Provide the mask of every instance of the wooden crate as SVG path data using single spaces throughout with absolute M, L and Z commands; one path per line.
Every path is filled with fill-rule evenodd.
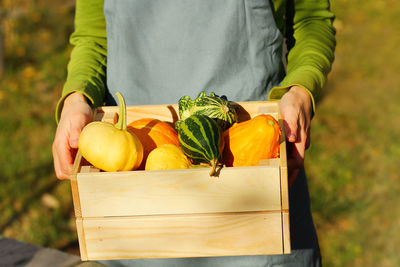
M 219 177 L 210 177 L 208 168 L 154 171 L 102 172 L 86 163 L 78 151 L 75 162 L 71 182 L 77 229 L 82 260 L 154 258 L 281 254 L 290 253 L 288 189 L 285 139 L 283 135 L 280 147 L 280 158 L 262 161 L 259 166 L 249 167 L 224 167 L 220 169 Z M 150 106 L 127 106 L 127 123 L 140 118 L 150 117 L 170 122 L 178 120 L 177 105 L 154 105 Z M 262 102 L 239 102 L 239 119 L 244 120 L 262 113 L 270 114 L 279 119 L 279 101 Z M 95 119 L 114 122 L 118 116 L 118 107 L 102 107 L 97 110 Z

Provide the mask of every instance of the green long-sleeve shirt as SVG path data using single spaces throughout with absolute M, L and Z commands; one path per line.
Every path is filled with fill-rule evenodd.
M 335 31 L 332 25 L 334 16 L 329 7 L 329 0 L 271 0 L 274 12 L 275 21 L 280 31 L 286 39 L 289 52 L 287 56 L 287 73 L 279 87 L 272 88 L 269 94 L 268 99 L 280 99 L 292 85 L 299 85 L 308 90 L 312 98 L 314 110 L 320 92 L 326 81 L 326 77 L 330 70 L 334 58 L 335 38 Z M 68 66 L 68 75 L 61 97 L 57 106 L 56 117 L 58 122 L 65 97 L 72 92 L 81 92 L 90 100 L 94 107 L 104 105 L 106 83 L 107 45 L 106 23 L 103 10 L 104 0 L 76 0 L 75 30 L 70 39 L 70 43 L 74 46 Z

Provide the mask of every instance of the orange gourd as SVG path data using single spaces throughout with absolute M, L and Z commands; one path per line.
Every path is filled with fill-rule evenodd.
M 279 157 L 279 150 L 281 131 L 279 124 L 271 115 L 262 114 L 251 119 L 240 123 L 236 123 L 224 132 L 223 136 L 225 143 L 222 160 L 225 165 L 229 167 L 248 166 L 258 166 L 261 159 L 275 158 Z
M 179 146 L 178 134 L 174 128 L 169 123 L 161 121 L 157 119 L 149 118 L 144 118 L 131 122 L 128 126 L 128 130 L 135 134 L 139 139 L 142 144 L 144 149 L 143 156 L 143 160 L 141 165 L 138 169 L 144 169 L 146 160 L 149 153 L 154 149 L 162 145 L 167 144 L 173 144 Z

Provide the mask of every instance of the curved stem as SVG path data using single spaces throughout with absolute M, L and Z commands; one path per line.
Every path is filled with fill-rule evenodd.
M 210 162 L 212 168 L 209 174 L 211 176 L 217 176 L 215 175 L 216 173 L 216 168 L 218 163 L 218 159 L 212 159 Z
M 119 116 L 118 121 L 115 126 L 117 128 L 120 130 L 125 130 L 127 129 L 126 116 L 126 107 L 124 99 L 122 95 L 118 92 L 117 91 L 116 95 L 118 98 L 120 108 L 119 112 Z

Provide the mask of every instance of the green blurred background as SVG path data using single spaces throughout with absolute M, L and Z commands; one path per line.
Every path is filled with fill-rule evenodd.
M 400 54 L 397 47 L 400 43 L 400 0 L 363 1 L 359 0 L 336 0 L 331 2 L 336 17 L 337 40 L 336 59 L 326 87 L 317 107 L 317 112 L 312 123 L 312 144 L 306 155 L 306 169 L 308 173 L 313 214 L 318 233 L 325 266 L 400 266 L 400 255 L 398 246 L 400 242 L 400 176 L 397 170 L 400 158 Z M 53 170 L 51 148 L 56 126 L 54 118 L 55 105 L 60 94 L 66 74 L 66 67 L 71 48 L 68 44 L 68 38 L 73 29 L 74 0 L 2 0 L 0 6 L 0 130 L 0 235 L 47 247 L 51 247 L 75 254 L 79 254 L 69 182 L 56 180 Z

